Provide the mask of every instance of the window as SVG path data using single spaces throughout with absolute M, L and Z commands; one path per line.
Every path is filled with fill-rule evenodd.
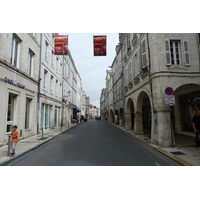
M 12 46 L 11 62 L 11 65 L 15 66 L 13 67 L 18 67 L 18 60 L 19 46 L 19 40 L 17 38 L 13 37 Z
M 51 74 L 50 85 L 50 92 L 53 92 L 53 78 L 54 78 Z
M 166 65 L 180 65 L 184 64 L 184 65 L 188 66 L 190 65 L 189 48 L 188 43 L 185 39 L 181 44 L 181 41 L 179 40 L 173 40 L 165 39 L 165 43 L 166 59 Z M 183 51 L 181 51 L 181 45 L 182 43 L 182 47 Z
M 30 107 L 32 99 L 28 98 L 26 98 L 26 104 L 25 119 L 25 129 L 29 129 L 30 125 Z
M 28 59 L 28 75 L 31 76 L 33 75 L 33 57 L 34 55 L 33 50 L 32 52 L 29 48 Z
M 170 48 L 171 62 L 172 65 L 180 65 L 180 41 L 170 41 Z
M 57 96 L 58 92 L 58 80 L 56 80 L 55 87 L 55 93 Z
M 54 125 L 55 127 L 59 126 L 59 120 L 60 112 L 60 108 L 56 107 L 55 106 L 54 117 Z
M 130 33 L 127 33 L 127 50 L 128 52 L 131 48 L 130 37 Z
M 43 85 L 44 83 L 43 87 L 46 88 L 47 88 L 47 76 L 48 72 L 45 68 L 44 70 L 44 78 Z
M 51 67 L 54 68 L 54 53 L 52 49 L 51 60 Z
M 62 63 L 60 63 L 60 74 L 62 77 Z
M 147 64 L 146 59 L 146 42 L 147 41 L 143 40 L 141 48 L 142 58 L 142 69 L 144 66 L 145 68 Z
M 138 75 L 139 71 L 138 63 L 138 59 L 137 52 L 134 56 L 134 62 L 133 60 L 134 64 L 134 77 L 136 77 Z
M 48 45 L 47 41 L 45 41 L 45 58 L 47 61 L 48 57 L 48 53 L 49 43 Z
M 41 128 L 45 128 L 43 129 L 46 130 L 50 129 L 51 125 L 50 126 L 51 118 L 51 106 L 46 104 L 42 104 L 41 113 Z
M 128 82 L 130 82 L 132 77 L 132 74 L 131 63 L 129 63 L 128 68 Z
M 57 56 L 56 61 L 56 71 L 58 74 L 58 63 L 59 65 L 58 60 L 59 60 Z

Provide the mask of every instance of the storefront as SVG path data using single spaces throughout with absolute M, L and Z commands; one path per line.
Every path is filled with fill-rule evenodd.
M 25 79 L 17 74 L 10 74 L 6 73 L 10 76 L 4 77 L 0 77 L 0 90 L 2 94 L 4 94 L 3 98 L 0 98 L 1 111 L 0 122 L 1 120 L 0 133 L 0 146 L 6 144 L 7 140 L 7 136 L 6 133 L 12 132 L 12 125 L 18 125 L 19 139 L 27 137 L 36 134 L 36 120 L 36 92 L 32 90 L 37 88 L 37 84 L 30 83 L 29 80 Z

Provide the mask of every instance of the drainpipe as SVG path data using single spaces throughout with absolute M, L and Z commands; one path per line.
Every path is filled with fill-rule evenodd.
M 150 54 L 149 39 L 149 35 L 147 32 L 147 43 L 148 51 L 149 67 L 149 74 L 150 88 L 150 92 L 152 104 L 151 115 L 151 119 L 152 117 L 151 122 L 151 143 L 154 143 L 154 134 L 155 128 L 154 117 L 154 113 L 155 109 L 154 111 L 153 95 L 152 81 L 150 71 L 151 73 L 151 62 L 150 58 L 151 58 Z
M 199 35 L 200 33 L 198 33 L 196 34 L 197 38 L 197 45 L 198 49 L 199 63 L 199 72 L 200 70 L 200 46 L 199 48 L 200 41 L 199 40 L 200 36 Z
M 40 108 L 40 96 L 41 80 L 41 67 L 42 63 L 41 65 L 42 57 L 42 33 L 40 33 L 40 51 L 39 66 L 39 70 L 38 83 L 38 87 L 37 102 L 37 134 L 38 134 L 40 133 L 39 128 L 39 124 Z

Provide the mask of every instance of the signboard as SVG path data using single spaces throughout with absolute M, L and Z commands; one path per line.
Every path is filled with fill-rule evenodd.
M 168 87 L 165 89 L 165 93 L 168 95 L 172 95 L 174 92 L 172 88 L 170 87 Z
M 100 36 L 93 36 L 93 44 L 94 52 L 94 56 L 106 56 L 106 35 L 102 35 Z
M 4 79 L 5 83 L 6 82 L 16 86 L 24 89 L 25 87 L 25 85 L 22 85 L 22 84 L 18 82 L 13 80 L 6 77 Z
M 165 99 L 165 105 L 168 106 L 175 106 L 175 96 L 173 95 L 169 96 L 166 96 Z
M 54 38 L 54 54 L 57 55 L 67 55 L 68 53 L 68 35 L 55 35 Z
M 13 121 L 7 121 L 7 125 L 12 125 L 13 123 Z

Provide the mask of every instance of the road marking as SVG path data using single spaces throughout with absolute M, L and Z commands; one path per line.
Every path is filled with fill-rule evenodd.
M 154 161 L 154 162 L 157 166 L 161 166 L 161 165 Z

